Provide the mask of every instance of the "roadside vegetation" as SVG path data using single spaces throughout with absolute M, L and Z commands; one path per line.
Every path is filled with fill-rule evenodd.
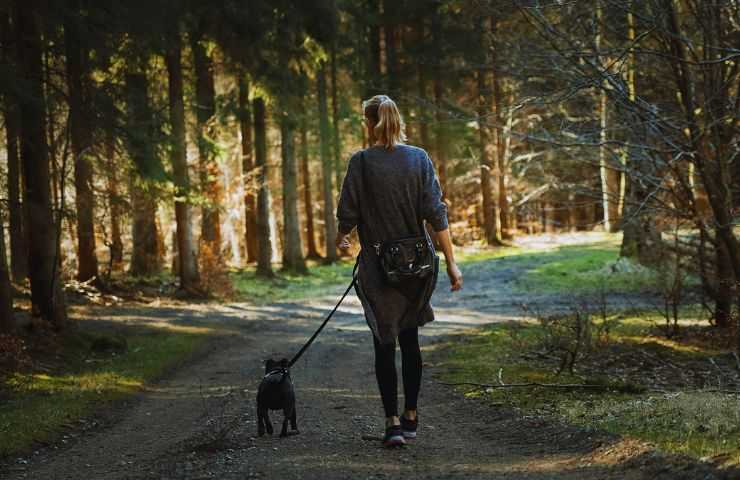
M 5 351 L 12 351 L 16 362 L 12 372 L 5 372 L 0 393 L 0 457 L 27 452 L 36 445 L 42 445 L 64 436 L 65 430 L 78 431 L 95 423 L 94 414 L 114 402 L 136 393 L 144 386 L 183 362 L 197 350 L 211 334 L 209 329 L 168 325 L 150 327 L 102 326 L 83 320 L 85 327 L 60 335 L 38 335 L 13 338 L 13 345 L 4 345 Z M 0 336 L 0 341 L 11 338 Z
M 677 322 L 664 300 L 606 307 L 610 295 L 649 293 L 659 299 L 665 297 L 665 274 L 642 267 L 619 266 L 618 243 L 609 240 L 587 245 L 562 247 L 536 253 L 539 260 L 517 282 L 515 287 L 537 295 L 551 295 L 572 300 L 566 311 L 554 314 L 526 311 L 529 321 L 496 324 L 433 346 L 443 353 L 442 380 L 455 385 L 467 395 L 484 398 L 493 405 L 517 409 L 529 414 L 552 416 L 567 422 L 647 441 L 666 451 L 681 453 L 726 464 L 740 465 L 740 362 L 734 353 L 732 335 L 709 325 L 704 311 L 691 299 L 695 284 L 687 274 L 676 310 Z M 528 253 L 517 257 L 516 262 L 527 262 Z
M 349 284 L 354 264 L 354 258 L 341 260 L 331 264 L 320 264 L 312 265 L 307 274 L 297 273 L 286 271 L 278 271 L 271 278 L 258 275 L 255 267 L 249 267 L 233 271 L 229 276 L 233 286 L 233 300 L 244 301 L 260 305 L 290 300 L 300 300 L 326 294 L 328 288 Z

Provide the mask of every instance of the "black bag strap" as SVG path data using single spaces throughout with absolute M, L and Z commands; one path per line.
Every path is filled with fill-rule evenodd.
M 361 180 L 363 195 L 363 199 L 368 199 L 368 209 L 370 213 L 369 217 L 377 217 L 377 213 L 374 192 L 371 190 L 370 183 L 367 179 L 366 167 L 365 150 L 360 151 Z M 371 237 L 373 237 L 371 241 L 377 253 L 379 252 L 380 238 L 377 234 L 372 225 L 371 218 L 365 218 L 363 224 L 367 225 Z

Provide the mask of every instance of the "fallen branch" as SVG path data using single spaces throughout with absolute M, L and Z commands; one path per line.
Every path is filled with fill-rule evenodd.
M 667 394 L 688 393 L 714 393 L 731 394 L 736 395 L 740 394 L 740 390 L 724 389 L 718 388 L 700 389 L 678 390 L 672 390 L 657 388 L 651 388 L 646 391 L 651 392 Z
M 552 384 L 535 382 L 507 384 L 503 383 L 495 384 L 484 384 L 469 382 L 437 382 L 437 383 L 448 386 L 469 386 L 474 387 L 477 389 L 509 388 L 532 387 L 554 388 L 569 389 L 619 389 L 619 386 L 614 386 L 594 384 Z

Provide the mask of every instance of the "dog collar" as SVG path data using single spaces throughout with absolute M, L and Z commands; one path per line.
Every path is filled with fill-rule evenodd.
M 265 374 L 263 378 L 267 378 L 268 377 L 279 373 L 280 374 L 285 375 L 289 373 L 289 371 L 285 368 L 280 368 L 270 371 Z

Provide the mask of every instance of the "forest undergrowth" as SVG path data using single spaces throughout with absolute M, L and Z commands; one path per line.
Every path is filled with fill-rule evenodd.
M 492 405 L 512 407 L 525 413 L 559 418 L 565 422 L 621 435 L 652 443 L 665 451 L 684 454 L 721 464 L 740 465 L 740 361 L 733 351 L 732 336 L 708 324 L 705 313 L 696 302 L 694 279 L 687 277 L 677 310 L 679 321 L 675 323 L 666 308 L 665 273 L 621 263 L 616 243 L 608 240 L 585 246 L 564 246 L 537 254 L 546 259 L 516 281 L 516 290 L 557 294 L 565 306 L 555 313 L 521 305 L 529 320 L 494 324 L 430 346 L 443 357 L 441 381 L 454 385 L 469 396 L 482 398 Z M 629 292 L 643 294 L 649 301 L 638 306 L 625 302 L 608 303 L 608 298 Z
M 90 319 L 78 321 L 77 327 L 62 334 L 33 331 L 13 337 L 14 351 L 13 359 L 7 358 L 0 365 L 0 457 L 26 452 L 31 448 L 56 443 L 65 444 L 83 430 L 97 426 L 98 421 L 95 416 L 118 401 L 129 397 L 183 363 L 196 352 L 213 333 L 206 328 L 171 325 L 151 325 L 147 326 L 115 324 Z

